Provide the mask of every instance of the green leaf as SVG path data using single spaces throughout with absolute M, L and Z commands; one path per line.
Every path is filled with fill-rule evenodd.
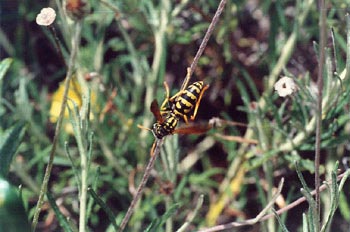
M 308 224 L 309 224 L 307 215 L 304 213 L 302 214 L 303 218 L 303 232 L 308 232 L 309 231 L 308 228 L 309 228 Z
M 3 60 L 0 63 L 0 81 L 4 78 L 5 74 L 9 68 L 13 60 L 11 58 L 7 58 Z
M 27 215 L 23 205 L 23 203 L 16 188 L 12 186 L 4 179 L 0 178 L 0 231 L 12 231 L 31 232 L 30 227 Z
M 71 232 L 73 231 L 68 222 L 65 216 L 62 214 L 57 205 L 54 198 L 53 197 L 49 192 L 46 193 L 47 197 L 52 209 L 54 209 L 53 210 L 60 225 L 63 229 L 63 231 L 67 232 Z
M 348 221 L 350 220 L 350 209 L 349 202 L 347 200 L 345 193 L 342 191 L 341 193 L 340 191 L 339 207 L 340 213 L 345 220 Z
M 18 123 L 12 127 L 6 130 L 2 133 L 0 135 L 0 176 L 5 177 L 7 176 L 11 162 L 20 144 L 24 134 L 25 130 L 25 125 L 23 122 L 19 122 L 21 123 Z
M 311 191 L 307 185 L 305 180 L 300 170 L 299 162 L 295 161 L 295 165 L 296 171 L 300 181 L 301 181 L 301 183 L 304 189 L 312 202 L 309 202 L 309 204 L 313 203 L 314 205 L 315 201 L 314 203 L 311 193 Z
M 116 218 L 111 208 L 101 199 L 91 187 L 89 187 L 88 190 L 88 192 L 90 195 L 106 213 L 116 232 L 117 231 L 119 230 L 119 229 L 115 221 L 115 217 Z
M 289 231 L 286 226 L 285 224 L 277 213 L 273 208 L 272 211 L 276 218 L 280 226 L 282 231 L 285 232 L 289 232 Z
M 169 208 L 170 209 L 166 211 L 164 215 L 163 215 L 159 218 L 154 219 L 151 223 L 146 230 L 144 230 L 145 232 L 156 231 L 161 231 L 161 227 L 166 221 L 169 218 L 176 212 L 180 205 L 180 204 L 177 203 L 173 205 Z

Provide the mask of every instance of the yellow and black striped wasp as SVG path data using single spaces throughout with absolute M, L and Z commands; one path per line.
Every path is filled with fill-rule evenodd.
M 190 125 L 183 127 L 176 128 L 181 118 L 188 124 L 188 118 L 194 120 L 196 115 L 204 92 L 208 89 L 209 85 L 205 85 L 203 81 L 199 81 L 193 83 L 186 88 L 187 84 L 186 81 L 180 91 L 175 94 L 174 96 L 170 97 L 168 85 L 164 81 L 164 85 L 166 92 L 166 97 L 160 108 L 156 100 L 152 101 L 150 109 L 157 121 L 153 126 L 152 129 L 146 128 L 142 126 L 138 126 L 139 128 L 148 130 L 152 131 L 156 138 L 161 139 L 166 136 L 172 134 L 201 134 L 207 132 L 211 127 L 208 125 Z M 186 78 L 187 83 L 189 78 Z

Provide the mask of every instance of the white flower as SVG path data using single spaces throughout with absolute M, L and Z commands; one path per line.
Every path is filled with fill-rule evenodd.
M 296 91 L 297 91 L 297 86 L 293 79 L 285 76 L 281 78 L 275 83 L 274 88 L 277 92 L 280 97 L 285 97 L 289 95 L 290 95 Z
M 39 14 L 38 14 L 36 18 L 36 22 L 38 25 L 45 26 L 50 26 L 54 21 L 56 17 L 56 15 L 55 10 L 49 7 L 47 8 L 43 8 Z

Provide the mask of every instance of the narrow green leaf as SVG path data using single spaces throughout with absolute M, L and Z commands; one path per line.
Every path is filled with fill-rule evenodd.
M 314 199 L 313 198 L 312 194 L 308 191 L 306 191 L 306 190 L 302 188 L 300 191 L 303 195 L 304 196 L 306 197 L 307 201 L 312 209 L 314 209 L 315 204 L 316 204 Z
M 145 229 L 144 232 L 159 231 L 161 231 L 161 227 L 166 221 L 169 218 L 176 212 L 180 205 L 180 204 L 177 203 L 173 205 L 159 218 L 154 219 L 148 227 L 148 228 Z
M 188 218 L 185 222 L 176 232 L 182 232 L 187 231 L 187 229 L 192 222 L 195 217 L 196 217 L 198 213 L 200 208 L 202 207 L 204 199 L 204 195 L 202 194 L 201 194 L 198 199 L 197 202 L 195 209 L 193 211 L 191 216 L 189 217 Z
M 323 226 L 322 227 L 321 232 L 327 231 L 331 224 L 335 213 L 338 207 L 339 201 L 339 190 L 338 192 L 339 187 L 337 183 L 337 176 L 338 162 L 336 162 L 336 164 L 331 174 L 331 176 L 332 182 L 330 187 L 331 191 L 331 205 L 330 210 L 327 217 L 325 222 Z
M 46 193 L 49 202 L 55 214 L 60 225 L 63 229 L 66 232 L 73 232 L 73 231 L 68 222 L 65 216 L 62 214 L 57 205 L 54 198 L 53 197 L 50 193 L 51 192 L 47 192 L 47 195 Z
M 339 191 L 342 191 L 342 189 L 346 181 L 350 174 L 350 169 L 347 169 L 341 181 L 340 182 L 339 187 Z
M 341 192 L 340 194 L 339 205 L 339 209 L 341 214 L 346 221 L 349 221 L 350 219 L 350 208 L 349 203 L 345 194 L 343 193 L 345 192 Z
M 308 232 L 308 227 L 309 229 L 308 223 L 308 219 L 306 214 L 304 213 L 302 214 L 303 222 L 303 232 Z
M 275 216 L 276 217 L 279 224 L 280 225 L 283 232 L 289 232 L 289 231 L 279 215 L 277 213 L 275 210 L 275 209 L 272 208 L 272 211 Z
M 2 81 L 5 75 L 5 74 L 9 68 L 13 60 L 14 59 L 8 58 L 5 59 L 0 62 L 0 81 Z
M 308 219 L 308 223 L 309 221 L 308 226 L 309 226 L 308 228 L 309 230 L 307 231 L 312 232 L 316 232 L 315 229 L 315 218 L 313 214 L 314 211 L 312 207 L 309 207 L 308 214 L 307 212 Z
M 326 213 L 328 213 L 328 214 L 324 224 L 321 229 L 321 232 L 323 232 L 327 230 L 327 229 L 330 225 L 336 209 L 337 207 L 337 202 L 336 198 L 338 198 L 333 194 L 337 194 L 337 185 L 336 181 L 334 184 L 333 174 L 332 176 L 332 182 L 330 188 L 331 192 L 330 197 L 331 202 L 330 211 Z
M 116 232 L 117 230 L 118 232 L 119 228 L 116 223 L 115 220 L 116 217 L 115 216 L 111 209 L 106 205 L 104 201 L 100 198 L 92 188 L 88 188 L 88 192 L 93 198 L 100 206 L 106 213 Z
M 71 163 L 71 165 L 75 178 L 77 182 L 77 187 L 78 185 L 79 192 L 81 192 L 81 178 L 80 173 L 78 168 L 75 164 L 73 159 L 70 153 L 68 145 L 68 142 L 65 142 L 64 146 L 66 154 L 69 159 Z
M 8 173 L 11 162 L 22 140 L 25 130 L 25 123 L 21 122 L 16 124 L 2 133 L 0 135 L 0 176 L 6 177 Z
M 95 191 L 97 189 L 97 185 L 101 172 L 101 171 L 100 167 L 97 167 L 96 173 L 95 173 L 91 188 Z M 87 212 L 86 214 L 87 218 L 90 218 L 91 213 L 94 201 L 94 200 L 91 196 L 88 201 Z
M 300 181 L 301 181 L 304 191 L 306 191 L 308 196 L 311 196 L 311 199 L 309 199 L 313 201 L 313 203 L 315 203 L 311 195 L 311 192 L 308 186 L 307 185 L 305 180 L 300 170 L 299 164 L 300 163 L 296 161 L 295 164 L 296 169 L 297 173 L 298 176 Z M 310 201 L 309 203 L 311 203 Z

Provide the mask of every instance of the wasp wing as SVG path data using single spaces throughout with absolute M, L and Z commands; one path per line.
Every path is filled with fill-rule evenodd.
M 194 124 L 182 127 L 177 128 L 173 133 L 180 134 L 202 134 L 208 132 L 212 127 L 211 125 L 207 123 L 208 124 Z
M 157 99 L 154 99 L 151 104 L 150 109 L 153 114 L 155 117 L 157 121 L 157 122 L 162 123 L 164 122 L 164 120 L 160 112 L 160 109 L 157 101 L 155 100 Z

